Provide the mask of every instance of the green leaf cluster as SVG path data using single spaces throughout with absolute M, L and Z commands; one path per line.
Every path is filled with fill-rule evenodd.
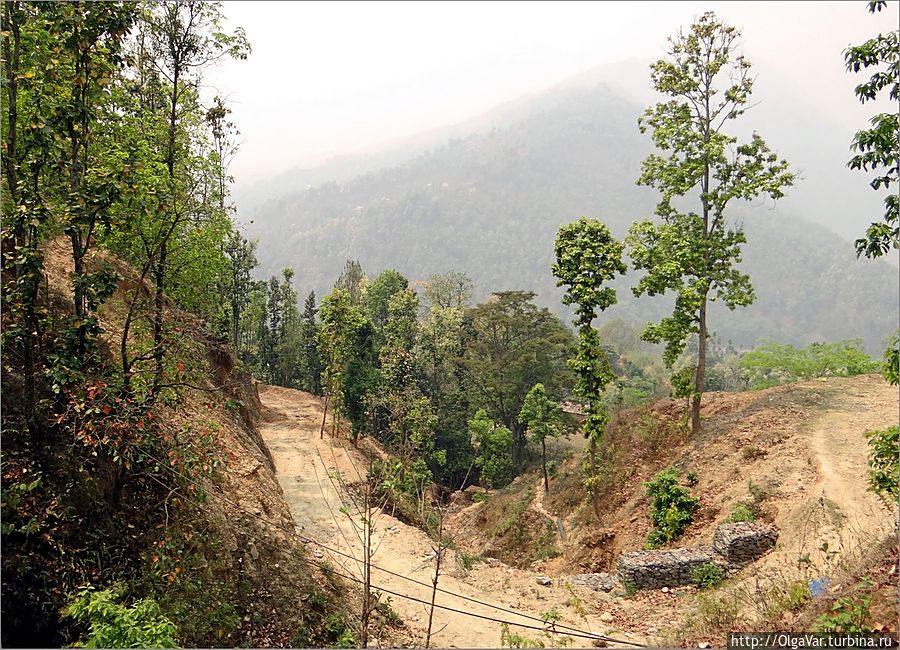
M 128 606 L 120 604 L 121 595 L 113 589 L 97 591 L 91 586 L 81 588 L 74 600 L 63 610 L 63 614 L 88 627 L 88 634 L 78 643 L 76 647 L 97 648 L 179 648 L 176 625 L 162 613 L 157 602 L 151 599 L 141 599 Z
M 900 198 L 892 187 L 900 181 L 900 144 L 897 137 L 900 126 L 898 111 L 874 114 L 870 119 L 870 127 L 856 132 L 850 147 L 855 153 L 848 163 L 850 169 L 867 172 L 874 175 L 870 183 L 871 189 L 884 192 L 884 212 L 880 220 L 871 223 L 864 237 L 855 240 L 857 253 L 873 259 L 900 247 Z M 874 37 L 861 44 L 849 47 L 844 53 L 847 72 L 857 73 L 866 72 L 872 76 L 855 87 L 856 98 L 863 104 L 886 96 L 893 104 L 900 100 L 900 30 L 894 30 Z M 886 6 L 886 2 L 870 2 L 868 8 L 871 13 L 879 12 Z
M 700 505 L 699 499 L 691 495 L 688 489 L 679 484 L 679 473 L 673 468 L 659 472 L 652 480 L 645 483 L 645 493 L 651 500 L 650 511 L 653 530 L 647 535 L 647 548 L 656 548 L 679 538 L 692 521 L 694 514 Z

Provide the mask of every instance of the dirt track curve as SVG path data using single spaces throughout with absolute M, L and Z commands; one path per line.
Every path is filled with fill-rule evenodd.
M 340 483 L 332 478 L 338 471 L 345 482 L 352 483 L 364 472 L 364 457 L 344 441 L 329 436 L 330 413 L 324 439 L 319 439 L 322 416 L 322 401 L 306 393 L 280 387 L 260 386 L 260 398 L 269 411 L 259 429 L 275 460 L 276 473 L 295 521 L 298 531 L 344 553 L 360 558 L 361 544 L 349 516 L 341 512 L 343 505 Z M 522 617 L 517 611 L 536 617 L 553 608 L 563 610 L 568 591 L 556 586 L 546 587 L 537 585 L 536 574 L 503 566 L 478 565 L 466 573 L 461 570 L 452 551 L 438 585 L 444 589 L 515 611 L 505 612 L 439 592 L 437 604 L 475 614 L 533 626 L 541 623 Z M 374 545 L 377 549 L 372 561 L 376 566 L 431 584 L 434 564 L 430 539 L 419 529 L 408 526 L 383 511 L 375 519 Z M 500 647 L 501 624 L 444 610 L 435 610 L 432 645 L 436 647 Z M 428 615 L 428 605 L 392 596 L 390 605 L 405 621 L 417 643 L 424 644 Z M 372 584 L 425 601 L 430 601 L 431 589 L 373 568 Z M 589 624 L 564 614 L 562 623 L 597 633 L 607 633 L 607 626 L 595 615 L 588 615 Z M 353 560 L 324 552 L 322 558 L 344 573 L 361 576 L 360 566 Z M 540 633 L 534 630 L 519 630 L 524 636 L 535 637 Z M 578 639 L 575 646 L 590 646 L 590 640 Z

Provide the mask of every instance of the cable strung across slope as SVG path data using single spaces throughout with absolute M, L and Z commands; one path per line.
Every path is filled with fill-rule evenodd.
M 435 603 L 435 608 L 501 624 L 545 632 L 552 631 L 575 637 L 598 640 L 634 647 L 644 647 L 642 644 L 594 633 L 560 623 L 549 624 L 541 618 L 476 599 L 438 587 L 440 593 L 484 606 L 519 617 L 540 622 L 542 626 L 537 626 L 500 619 Z M 332 554 L 357 561 L 353 556 L 331 547 L 312 538 L 294 531 L 287 531 L 277 522 L 251 511 L 222 495 L 208 490 L 201 482 L 180 472 L 168 464 L 142 449 L 129 443 L 129 447 L 181 479 L 202 489 L 207 493 L 250 517 L 267 524 L 287 535 L 307 544 L 315 545 Z M 415 602 L 430 605 L 432 603 L 407 594 L 401 593 L 370 583 L 370 588 Z M 371 567 L 412 583 L 432 589 L 433 585 L 417 580 L 371 563 Z M 335 574 L 359 584 L 365 584 L 363 580 L 355 576 L 336 572 Z M 270 544 L 270 548 L 279 552 L 284 549 L 263 538 L 260 543 Z M 202 504 L 182 494 L 183 498 L 204 511 Z M 296 558 L 310 565 L 321 568 L 317 562 L 303 558 Z M 161 484 L 166 485 L 154 477 L 150 477 Z

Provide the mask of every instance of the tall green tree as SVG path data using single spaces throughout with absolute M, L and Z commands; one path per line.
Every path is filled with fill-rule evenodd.
M 518 418 L 526 394 L 537 383 L 542 383 L 551 395 L 560 397 L 570 388 L 572 377 L 566 362 L 574 350 L 574 337 L 557 316 L 533 303 L 534 292 L 508 291 L 493 294 L 489 300 L 467 311 L 466 315 L 469 320 L 468 337 L 459 363 L 472 407 L 485 409 L 490 417 L 510 430 L 513 435 L 513 458 L 517 468 L 521 467 L 526 446 L 525 426 Z
M 623 245 L 614 239 L 605 225 L 599 221 L 582 218 L 559 229 L 555 243 L 556 262 L 551 270 L 558 280 L 557 285 L 567 287 L 562 303 L 575 306 L 575 323 L 578 329 L 578 353 L 567 362 L 577 377 L 575 394 L 587 403 L 588 411 L 583 427 L 584 434 L 588 441 L 588 475 L 583 482 L 592 497 L 595 513 L 599 519 L 599 482 L 598 455 L 609 416 L 601 396 L 607 385 L 615 378 L 593 322 L 597 315 L 617 302 L 615 289 L 604 285 L 627 270 L 622 261 Z
M 470 395 L 466 389 L 464 372 L 459 363 L 465 344 L 465 310 L 459 307 L 441 307 L 432 305 L 419 324 L 417 338 L 413 352 L 416 362 L 416 372 L 418 384 L 422 392 L 428 399 L 437 417 L 435 432 L 435 445 L 446 452 L 446 463 L 434 468 L 435 474 L 444 485 L 459 486 L 471 478 L 474 455 L 466 422 L 472 410 L 469 405 Z
M 721 22 L 710 12 L 700 17 L 687 34 L 681 32 L 669 41 L 668 56 L 651 65 L 651 77 L 655 90 L 671 99 L 648 108 L 639 122 L 642 133 L 649 129 L 658 151 L 645 158 L 638 183 L 658 189 L 662 196 L 655 210 L 662 223 L 646 220 L 633 224 L 629 237 L 631 258 L 635 267 L 647 271 L 634 289 L 635 296 L 676 293 L 673 315 L 647 327 L 642 336 L 650 342 L 666 342 L 664 357 L 670 367 L 682 353 L 689 335 L 697 335 L 699 341 L 691 407 L 691 429 L 696 434 L 700 427 L 700 402 L 704 384 L 708 330 L 707 309 L 709 299 L 719 300 L 730 309 L 750 304 L 755 299 L 749 277 L 737 269 L 745 237 L 741 227 L 727 224 L 726 208 L 733 199 L 751 200 L 764 195 L 778 200 L 795 179 L 786 161 L 778 157 L 757 133 L 745 144 L 726 132 L 726 127 L 747 110 L 753 86 L 750 62 L 735 52 L 739 31 Z M 694 196 L 700 212 L 682 211 L 681 197 Z
M 334 286 L 334 288 L 343 290 L 347 292 L 353 305 L 361 305 L 365 294 L 367 279 L 361 265 L 358 260 L 347 260 L 346 264 Z
M 197 90 L 208 67 L 224 57 L 242 59 L 247 57 L 250 47 L 243 30 L 239 28 L 230 34 L 223 31 L 222 3 L 191 0 L 178 0 L 149 6 L 146 21 L 146 52 L 163 99 L 158 108 L 165 126 L 161 146 L 167 177 L 166 208 L 162 218 L 157 219 L 148 248 L 153 261 L 152 273 L 155 285 L 153 327 L 155 371 L 154 392 L 158 391 L 164 371 L 164 299 L 167 283 L 173 273 L 173 261 L 170 257 L 180 245 L 195 242 L 191 235 L 197 231 L 195 225 L 206 217 L 222 217 L 221 212 L 209 208 L 221 208 L 221 201 L 216 201 L 217 195 L 197 191 L 206 188 L 204 170 L 196 165 L 197 160 L 188 135 L 189 129 L 203 123 L 206 115 L 200 104 Z M 207 246 L 199 246 L 198 255 L 216 250 Z
M 302 389 L 319 396 L 322 392 L 322 365 L 317 344 L 318 323 L 316 317 L 317 312 L 315 291 L 312 291 L 306 298 L 300 324 L 300 337 L 302 349 L 302 365 L 300 385 Z
M 321 320 L 317 341 L 323 364 L 323 380 L 327 398 L 331 399 L 333 412 L 333 432 L 337 433 L 343 415 L 348 415 L 351 420 L 355 440 L 364 425 L 365 415 L 365 398 L 370 386 L 370 372 L 374 365 L 371 360 L 371 323 L 360 308 L 352 302 L 351 295 L 346 289 L 336 288 L 322 300 L 319 311 Z
M 240 355 L 241 347 L 241 315 L 248 304 L 253 283 L 251 279 L 251 272 L 258 264 L 255 253 L 257 242 L 247 240 L 238 232 L 233 232 L 226 245 L 225 250 L 228 261 L 228 268 L 224 283 L 224 292 L 230 308 L 230 330 L 233 349 L 236 355 Z
M 365 296 L 363 302 L 366 310 L 374 326 L 379 339 L 383 339 L 385 325 L 388 319 L 388 306 L 390 301 L 395 294 L 408 288 L 409 282 L 404 276 L 394 269 L 387 269 L 380 274 L 365 287 Z
M 900 247 L 900 196 L 890 188 L 900 181 L 900 150 L 898 110 L 875 114 L 870 120 L 870 128 L 857 131 L 850 146 L 855 153 L 847 165 L 852 169 L 873 173 L 874 177 L 870 184 L 874 191 L 885 190 L 884 213 L 880 221 L 873 222 L 866 231 L 866 236 L 855 241 L 857 254 L 872 258 L 884 255 L 891 249 Z M 894 106 L 900 101 L 900 29 L 873 37 L 862 44 L 850 47 L 844 52 L 846 71 L 854 73 L 867 72 L 872 75 L 854 89 L 857 97 L 862 104 L 887 96 Z M 868 11 L 874 14 L 885 8 L 887 3 L 880 0 L 868 3 Z
M 526 396 L 519 414 L 519 421 L 527 426 L 529 438 L 534 442 L 540 443 L 541 447 L 542 468 L 545 492 L 549 492 L 549 480 L 547 466 L 546 441 L 548 437 L 557 437 L 561 434 L 560 420 L 561 414 L 558 403 L 548 398 L 543 384 L 535 384 Z

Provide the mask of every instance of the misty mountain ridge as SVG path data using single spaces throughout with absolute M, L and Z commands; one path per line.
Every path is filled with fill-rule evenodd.
M 386 167 L 374 166 L 360 175 L 276 195 L 250 211 L 239 203 L 239 215 L 250 237 L 259 238 L 260 276 L 267 276 L 289 265 L 297 271 L 295 285 L 302 294 L 314 289 L 320 298 L 331 288 L 346 259 L 358 259 L 371 277 L 386 268 L 396 268 L 415 282 L 452 269 L 466 272 L 475 282 L 479 300 L 492 290 L 523 289 L 538 292 L 538 302 L 566 315 L 551 271 L 555 233 L 560 226 L 583 215 L 605 221 L 617 237 L 623 237 L 634 220 L 651 217 L 658 194 L 635 184 L 643 158 L 651 151 L 650 138 L 639 133 L 636 122 L 644 107 L 626 98 L 615 82 L 601 82 L 588 74 L 542 93 L 511 101 L 468 123 L 469 132 L 461 125 L 439 146 Z M 742 267 L 751 277 L 758 297 L 754 305 L 731 313 L 712 304 L 711 327 L 722 337 L 747 346 L 766 336 L 794 343 L 862 337 L 870 350 L 879 350 L 896 324 L 897 273 L 887 263 L 856 259 L 852 243 L 800 215 L 815 215 L 819 224 L 846 217 L 847 209 L 868 202 L 856 226 L 859 233 L 878 211 L 878 196 L 867 187 L 865 177 L 845 170 L 846 142 L 836 128 L 822 130 L 816 147 L 806 150 L 802 132 L 781 143 L 760 105 L 744 117 L 743 130 L 756 130 L 803 173 L 803 179 L 774 207 L 770 201 L 731 205 L 730 216 L 744 225 L 747 236 Z M 673 297 L 635 300 L 628 288 L 637 281 L 633 273 L 619 284 L 619 302 L 607 315 L 641 322 L 669 313 Z M 821 121 L 798 117 L 794 122 L 814 131 Z M 799 160 L 789 148 L 808 152 Z

